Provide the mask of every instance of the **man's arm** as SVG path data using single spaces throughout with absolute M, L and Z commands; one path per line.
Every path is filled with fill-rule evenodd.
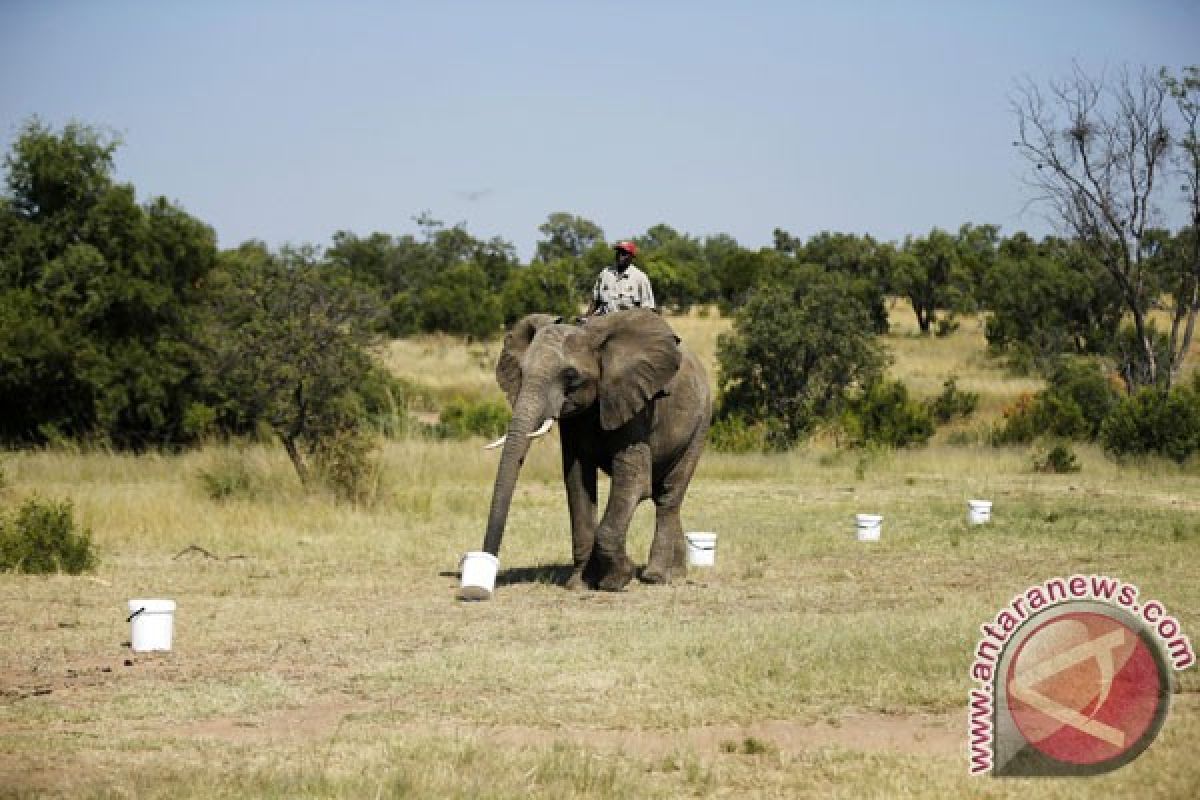
M 648 276 L 643 276 L 641 283 L 640 292 L 641 296 L 640 301 L 641 307 L 655 309 L 656 305 L 652 288 Z
M 584 315 L 585 317 L 593 315 L 598 310 L 600 290 L 603 274 L 595 282 L 593 287 L 592 298 Z

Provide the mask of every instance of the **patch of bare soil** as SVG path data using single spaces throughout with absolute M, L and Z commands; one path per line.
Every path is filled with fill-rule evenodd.
M 502 746 L 543 747 L 563 742 L 593 749 L 631 753 L 653 757 L 689 750 L 697 753 L 734 752 L 751 740 L 777 748 L 780 752 L 795 754 L 831 746 L 853 751 L 886 752 L 906 755 L 953 756 L 964 751 L 967 725 L 965 710 L 940 714 L 886 714 L 870 712 L 849 713 L 839 718 L 816 721 L 772 720 L 743 725 L 715 725 L 669 730 L 523 726 L 517 725 L 483 726 L 451 720 L 432 722 L 379 723 L 392 735 L 427 736 L 431 735 L 467 738 Z M 246 717 L 212 718 L 172 732 L 174 736 L 216 739 L 235 744 L 250 744 L 262 742 L 318 740 L 336 736 L 352 715 L 371 715 L 388 711 L 375 702 L 348 700 Z M 1176 712 L 1191 713 L 1200 708 L 1200 697 L 1193 694 L 1176 695 L 1173 705 Z
M 547 728 L 515 725 L 483 726 L 448 720 L 430 723 L 402 723 L 385 726 L 393 734 L 454 736 L 512 747 L 540 747 L 564 742 L 588 748 L 660 756 L 686 749 L 700 753 L 730 749 L 752 739 L 792 753 L 832 746 L 861 751 L 880 751 L 921 755 L 951 755 L 963 749 L 965 714 L 884 714 L 863 712 L 850 714 L 837 719 L 814 722 L 775 720 L 743 725 L 719 725 L 670 730 L 629 730 L 564 727 Z M 175 736 L 217 739 L 238 744 L 319 738 L 334 736 L 350 715 L 379 711 L 378 705 L 360 701 L 321 705 L 242 718 L 213 718 L 175 731 Z
M 905 754 L 948 755 L 962 750 L 966 716 L 959 714 L 931 715 L 891 715 L 862 713 L 849 715 L 833 721 L 807 722 L 776 720 L 744 725 L 705 726 L 674 731 L 632 730 L 543 729 L 519 727 L 501 727 L 476 731 L 482 739 L 516 746 L 545 745 L 564 741 L 587 747 L 657 756 L 684 750 L 705 753 L 737 748 L 750 741 L 769 744 L 782 752 L 795 753 L 831 746 L 860 751 L 885 751 Z

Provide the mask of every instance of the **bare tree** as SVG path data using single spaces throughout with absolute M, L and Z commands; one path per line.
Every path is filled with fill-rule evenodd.
M 1174 291 L 1175 306 L 1169 338 L 1170 352 L 1179 354 L 1175 369 L 1179 367 L 1192 341 L 1197 316 L 1200 312 L 1200 66 L 1190 66 L 1184 69 L 1181 77 L 1172 77 L 1164 68 L 1158 75 L 1170 93 L 1180 120 L 1180 131 L 1172 157 L 1175 176 L 1182 181 L 1180 185 L 1189 214 L 1189 229 L 1178 254 L 1179 265 Z
M 1028 79 L 1019 84 L 1011 103 L 1019 126 L 1019 139 L 1013 143 L 1033 167 L 1027 181 L 1052 215 L 1114 278 L 1133 323 L 1136 346 L 1131 362 L 1122 367 L 1129 386 L 1151 384 L 1168 389 L 1189 347 L 1199 306 L 1197 294 L 1197 258 L 1169 258 L 1170 274 L 1163 284 L 1163 258 L 1154 258 L 1166 220 L 1161 204 L 1172 176 L 1184 175 L 1184 200 L 1190 202 L 1193 241 L 1198 210 L 1197 175 L 1200 157 L 1196 150 L 1197 98 L 1200 94 L 1200 76 L 1190 67 L 1178 81 L 1166 72 L 1120 70 L 1112 76 L 1091 77 L 1077 66 L 1067 79 L 1048 82 L 1044 88 Z M 1174 309 L 1169 347 L 1161 348 L 1148 317 L 1164 288 L 1173 295 Z

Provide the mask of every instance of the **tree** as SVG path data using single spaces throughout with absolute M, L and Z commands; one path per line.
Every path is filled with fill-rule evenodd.
M 491 287 L 486 273 L 477 263 L 469 262 L 456 265 L 442 272 L 429 284 L 416 293 L 416 310 L 420 330 L 427 332 L 442 332 L 463 334 L 474 339 L 485 339 L 499 333 L 503 320 L 503 311 L 500 297 Z
M 960 299 L 964 308 L 975 310 L 986 305 L 986 289 L 988 278 L 997 260 L 1001 241 L 998 226 L 990 224 L 976 225 L 965 223 L 959 229 L 957 236 L 957 247 L 961 274 L 964 280 L 963 293 Z
M 57 133 L 34 116 L 22 126 L 9 154 L 5 157 L 6 181 L 12 214 L 41 227 L 46 248 L 44 255 L 48 258 L 57 257 L 86 225 L 86 216 L 113 187 L 114 154 L 120 145 L 120 140 L 73 120 Z
M 1100 355 L 1111 353 L 1123 310 L 1120 293 L 1108 272 L 1090 256 L 1086 249 L 1075 242 L 1049 236 L 1038 244 L 1023 233 L 1001 242 L 995 262 L 987 274 L 981 295 L 992 313 L 987 318 L 985 332 L 989 346 L 995 351 L 1011 351 L 1020 361 L 1047 366 L 1053 357 L 1065 353 Z
M 502 302 L 504 325 L 509 326 L 530 313 L 540 312 L 553 314 L 568 319 L 578 316 L 581 310 L 573 301 L 574 292 L 570 282 L 572 277 L 570 261 L 566 258 L 546 263 L 534 263 L 525 267 L 518 267 L 512 271 L 502 293 Z
M 821 232 L 802 243 L 781 231 L 776 230 L 776 250 L 792 253 L 799 263 L 819 264 L 827 270 L 844 273 L 851 278 L 854 293 L 870 311 L 873 331 L 886 334 L 889 328 L 885 294 L 891 289 L 892 265 L 895 259 L 895 251 L 893 245 L 877 243 L 870 235 L 859 236 L 852 234 Z
M 307 485 L 311 478 L 307 458 L 339 432 L 357 425 L 362 417 L 360 390 L 373 368 L 368 349 L 373 341 L 374 318 L 378 313 L 371 296 L 355 286 L 348 276 L 323 269 L 311 249 L 284 249 L 276 256 L 259 243 L 252 242 L 221 254 L 221 267 L 213 276 L 207 313 L 199 335 L 204 346 L 206 377 L 220 397 L 216 420 L 227 430 L 250 430 L 264 422 L 279 437 L 301 481 Z
M 1180 187 L 1190 219 L 1188 225 L 1178 236 L 1179 246 L 1174 268 L 1168 268 L 1165 272 L 1174 285 L 1169 287 L 1175 299 L 1168 345 L 1173 361 L 1173 369 L 1177 371 L 1192 342 L 1197 316 L 1200 312 L 1200 66 L 1188 66 L 1180 77 L 1171 76 L 1164 68 L 1158 76 L 1170 93 L 1181 121 L 1171 156 L 1175 174 L 1182 182 Z
M 422 234 L 393 237 L 379 232 L 363 239 L 344 231 L 335 232 L 332 245 L 325 254 L 329 262 L 350 274 L 359 285 L 371 289 L 391 311 L 380 322 L 389 334 L 401 336 L 423 331 L 439 330 L 486 337 L 498 323 L 501 306 L 499 298 L 512 273 L 519 265 L 514 246 L 498 236 L 485 241 L 472 236 L 463 224 L 448 228 L 426 212 L 415 219 Z M 469 306 L 454 308 L 456 302 L 470 302 Z
M 544 264 L 556 263 L 566 274 L 566 285 L 568 293 L 565 303 L 574 308 L 587 303 L 595 279 L 600 270 L 611 261 L 611 253 L 605 243 L 603 230 L 595 223 L 582 217 L 563 212 L 553 212 L 538 229 L 546 238 L 537 243 L 534 262 Z
M 651 281 L 657 305 L 682 312 L 704 299 L 709 275 L 706 268 L 703 246 L 699 240 L 676 231 L 668 225 L 659 224 L 652 227 L 643 235 L 635 238 L 639 248 L 639 261 Z
M 813 266 L 793 272 L 791 285 L 767 284 L 758 288 L 735 316 L 733 330 L 719 339 L 718 352 L 721 399 L 719 415 L 723 418 L 738 416 L 747 421 L 771 422 L 774 446 L 788 446 L 808 434 L 819 421 L 834 418 L 844 407 L 848 389 L 869 384 L 881 374 L 887 357 L 871 331 L 869 312 L 850 292 L 850 277 Z
M 771 249 L 766 249 L 756 252 L 742 248 L 731 236 L 719 235 L 705 240 L 704 255 L 710 282 L 709 294 L 719 305 L 722 313 L 731 313 L 745 304 L 754 289 L 774 264 L 784 262 L 787 257 Z
M 187 423 L 188 409 L 200 399 L 190 329 L 204 281 L 216 258 L 215 236 L 209 227 L 161 197 L 139 206 L 132 186 L 114 183 L 112 173 L 116 142 L 77 122 L 56 132 L 35 119 L 24 126 L 5 161 L 7 195 L 0 205 L 0 316 L 5 319 L 0 340 L 0 436 L 11 441 L 40 442 L 59 437 L 98 436 L 121 448 L 185 443 L 193 434 Z
M 1168 350 L 1160 356 L 1148 315 L 1158 299 L 1152 266 L 1152 231 L 1163 226 L 1162 201 L 1172 174 L 1183 182 L 1183 199 L 1194 228 L 1200 216 L 1200 155 L 1197 151 L 1197 119 L 1200 100 L 1200 70 L 1189 66 L 1179 79 L 1166 72 L 1122 70 L 1111 76 L 1092 77 L 1077 67 L 1067 79 L 1048 82 L 1044 90 L 1032 81 L 1021 83 L 1012 102 L 1019 134 L 1014 146 L 1032 167 L 1027 178 L 1036 202 L 1044 203 L 1053 219 L 1064 227 L 1110 275 L 1118 288 L 1133 325 L 1141 367 L 1123 371 L 1136 379 L 1167 389 L 1178 372 L 1190 343 L 1200 303 L 1196 285 L 1200 276 L 1200 258 L 1181 259 L 1166 282 L 1175 304 Z
M 398 280 L 402 273 L 397 256 L 397 247 L 391 235 L 376 232 L 362 239 L 349 231 L 338 231 L 333 234 L 331 247 L 326 250 L 326 258 L 363 285 L 377 290 L 384 296 L 389 296 L 404 288 L 403 281 Z
M 595 222 L 564 212 L 554 212 L 549 215 L 546 222 L 537 228 L 546 238 L 537 243 L 535 260 L 545 263 L 561 259 L 581 259 L 588 250 L 605 239 L 603 231 Z
M 934 228 L 928 235 L 916 238 L 908 237 L 894 261 L 892 279 L 896 289 L 909 298 L 921 332 L 927 335 L 936 321 L 938 309 L 960 309 L 964 307 L 964 286 L 967 282 L 957 239 L 947 232 Z

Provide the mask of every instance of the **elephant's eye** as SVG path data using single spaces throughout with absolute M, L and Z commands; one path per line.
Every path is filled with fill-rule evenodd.
M 578 388 L 583 382 L 582 377 L 578 371 L 574 367 L 569 367 L 564 370 L 563 375 L 565 383 L 568 389 Z

